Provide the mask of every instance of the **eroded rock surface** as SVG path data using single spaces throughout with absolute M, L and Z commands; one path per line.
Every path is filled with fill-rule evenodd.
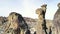
M 24 18 L 26 22 L 30 28 L 30 29 L 34 29 L 33 30 L 32 32 L 35 32 L 37 30 L 32 28 L 34 28 L 38 27 L 36 26 L 38 21 L 37 20 L 39 19 L 28 18 L 29 17 L 24 17 Z M 7 22 L 4 22 L 4 24 L 0 26 L 0 34 L 2 34 L 4 31 L 5 26 L 6 27 Z M 52 24 L 52 20 L 46 20 L 47 24 L 48 25 L 49 24 L 50 25 L 51 22 Z M 38 26 L 39 26 L 39 25 L 38 24 Z M 49 27 L 50 26 L 48 26 L 48 27 Z
M 53 23 L 56 30 L 55 29 L 56 34 L 60 34 L 60 3 L 58 3 L 57 7 L 58 5 L 58 9 L 55 14 L 54 17 Z
M 29 18 L 27 17 L 23 17 L 27 24 L 29 28 L 28 29 L 30 30 L 31 34 L 35 34 L 34 33 L 36 34 L 38 28 L 39 33 L 38 31 L 38 34 L 45 34 L 44 31 L 41 30 L 43 29 L 41 24 L 42 24 L 43 21 L 44 23 L 44 19 L 46 22 L 45 26 L 47 27 L 46 32 L 47 30 L 47 34 L 60 34 L 60 20 L 59 22 L 60 18 L 60 2 L 58 5 L 58 9 L 54 16 L 54 20 L 49 20 L 45 19 L 45 15 L 46 11 L 46 7 L 43 7 L 47 5 L 42 5 L 41 8 L 38 8 L 38 12 L 36 12 L 38 15 L 38 19 Z M 8 17 L 0 17 L 0 34 L 3 34 L 8 22 L 8 18 L 7 20 Z M 15 18 L 18 18 L 16 17 L 15 17 L 13 18 L 11 18 L 15 20 L 14 21 L 16 20 L 14 18 Z M 14 14 L 13 14 L 13 16 L 18 16 Z M 45 11 L 43 14 L 42 10 Z M 6 34 L 8 34 L 7 32 Z M 10 32 L 9 34 L 11 34 Z M 19 18 L 20 18 L 20 17 L 19 16 Z M 9 19 L 10 19 L 10 18 L 9 17 Z M 18 21 L 18 20 L 17 19 L 17 21 Z M 21 21 L 21 20 L 20 19 L 20 21 Z M 10 22 L 11 22 L 11 21 L 10 20 Z M 24 22 L 23 23 L 24 25 Z M 38 22 L 39 22 L 39 23 L 38 24 Z M 42 32 L 41 33 L 41 31 L 42 31 Z

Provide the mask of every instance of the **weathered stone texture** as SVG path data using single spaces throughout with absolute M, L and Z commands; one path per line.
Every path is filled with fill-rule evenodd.
M 60 3 L 58 3 L 57 7 L 58 5 L 58 10 L 56 12 L 54 16 L 53 23 L 56 30 L 55 29 L 56 34 L 60 34 Z

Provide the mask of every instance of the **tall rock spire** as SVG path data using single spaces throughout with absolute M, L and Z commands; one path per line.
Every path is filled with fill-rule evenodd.
M 37 30 L 37 34 L 45 34 L 46 33 L 47 34 L 46 28 L 47 30 L 45 18 L 46 9 L 47 5 L 45 4 L 41 6 L 41 8 L 39 8 L 36 10 L 36 14 L 38 14 L 38 19 Z M 39 25 L 39 26 L 38 27 L 38 25 Z

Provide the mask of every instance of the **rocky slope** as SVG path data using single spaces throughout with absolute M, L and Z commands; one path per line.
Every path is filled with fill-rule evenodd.
M 24 18 L 26 22 L 30 28 L 35 28 L 38 21 L 37 20 L 39 19 L 34 19 L 26 17 L 24 17 Z M 5 26 L 6 28 L 6 24 L 7 18 L 5 17 L 0 17 L 0 25 L 1 23 L 0 28 L 0 34 L 2 34 L 4 30 Z M 52 21 L 53 20 L 46 20 L 48 26 L 46 27 L 49 27 L 51 25 Z

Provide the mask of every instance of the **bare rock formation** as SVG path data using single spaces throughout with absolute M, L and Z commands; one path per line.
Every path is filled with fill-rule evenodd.
M 42 8 L 38 8 L 36 11 L 36 14 L 38 14 L 38 18 L 39 20 L 38 19 L 37 30 L 37 34 L 47 34 L 46 28 L 47 30 L 46 23 L 45 16 L 46 10 L 46 6 L 48 5 L 45 4 L 40 7 Z M 39 26 L 38 27 L 38 25 L 39 25 Z M 38 33 L 39 32 L 41 33 Z
M 39 19 L 28 18 L 29 17 L 24 17 L 24 19 L 28 25 L 31 32 L 31 34 L 35 33 L 36 31 L 36 29 L 35 29 L 37 26 L 38 21 L 37 20 Z M 4 28 L 8 22 L 7 23 L 5 22 L 4 21 L 5 25 L 3 24 L 5 26 L 0 27 L 0 34 L 2 34 L 3 33 L 5 29 Z M 51 26 L 52 22 L 53 24 L 52 20 L 46 20 L 47 23 L 45 24 L 49 25 L 47 27 Z M 3 17 L 2 16 L 2 18 L 3 18 Z M 6 17 L 6 19 L 7 19 L 7 18 Z M 4 18 L 4 20 L 5 20 L 5 19 Z M 0 22 L 1 22 L 1 21 L 0 20 Z M 38 24 L 38 26 L 39 26 L 39 25 Z M 38 33 L 39 33 L 39 32 L 38 31 Z M 7 32 L 7 34 L 8 34 L 8 33 Z
M 29 17 L 24 17 L 24 18 L 26 22 L 30 28 L 31 30 L 32 28 L 31 33 L 33 33 L 37 31 L 38 30 L 36 30 L 38 21 L 37 20 L 39 19 L 28 18 Z M 47 27 L 49 30 L 47 30 L 48 34 L 50 30 L 50 26 L 51 26 L 52 29 L 53 20 L 47 20 L 46 18 L 46 23 Z M 41 31 L 38 32 L 39 34 L 40 32 Z M 39 24 L 38 26 L 39 27 Z M 39 28 L 39 29 L 40 29 L 41 28 Z M 53 29 L 54 29 L 54 28 L 53 27 Z M 32 32 L 32 30 L 33 30 L 33 31 Z
M 15 12 L 11 12 L 13 13 L 10 13 L 7 19 L 8 20 L 7 23 L 6 27 L 4 31 L 4 34 L 6 33 L 7 34 L 7 33 L 16 34 L 24 34 L 25 30 L 28 30 L 28 26 L 21 14 Z
M 57 7 L 58 5 L 58 9 L 54 16 L 54 20 L 52 21 L 54 21 L 54 25 L 56 30 L 55 29 L 56 34 L 60 34 L 60 3 L 58 3 Z
M 30 33 L 32 34 L 36 33 L 37 24 L 38 20 L 37 22 L 38 19 L 28 18 L 29 17 L 24 17 L 25 20 L 29 27 Z
M 59 10 L 60 11 L 60 8 L 58 10 L 56 13 L 54 18 L 54 23 L 53 23 L 53 20 L 47 20 L 47 19 L 45 19 L 45 13 L 46 13 L 46 10 L 47 8 L 46 7 L 47 6 L 46 4 L 42 5 L 41 8 L 39 8 L 36 10 L 36 13 L 38 15 L 38 19 L 28 18 L 28 17 L 22 17 L 22 15 L 18 13 L 15 13 L 15 12 L 10 13 L 8 17 L 0 17 L 0 24 L 2 25 L 0 26 L 0 32 L 1 32 L 1 31 L 5 34 L 4 31 L 7 31 L 8 33 L 5 33 L 8 34 L 9 32 L 12 34 L 12 33 L 15 34 L 16 33 L 16 34 L 34 34 L 35 33 L 35 34 L 58 34 L 58 32 L 60 32 L 59 28 L 60 29 L 60 26 L 59 26 L 60 24 L 59 24 L 59 14 L 60 14 Z M 60 7 L 60 5 L 58 4 L 58 7 Z M 2 34 L 2 33 L 0 33 L 0 34 Z M 29 33 L 26 33 L 29 32 Z M 7 28 L 5 29 L 5 28 Z M 30 29 L 28 30 L 28 29 Z M 26 31 L 28 31 L 26 32 Z M 57 23 L 58 22 L 58 23 Z M 2 26 L 2 27 L 1 26 Z M 3 31 L 2 31 L 3 30 Z M 11 31 L 10 31 L 11 30 Z
M 5 29 L 5 26 L 7 21 L 7 17 L 4 17 L 0 16 L 0 34 L 2 34 Z
M 1 27 L 4 23 L 5 22 L 7 21 L 6 17 L 2 17 L 1 15 L 0 20 L 0 25 Z

